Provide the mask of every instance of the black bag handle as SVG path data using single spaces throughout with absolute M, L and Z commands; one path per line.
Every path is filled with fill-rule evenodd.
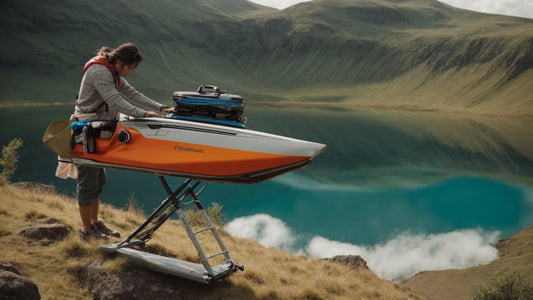
M 216 93 L 216 97 L 219 97 L 221 93 L 220 89 L 217 87 L 213 85 L 202 85 L 197 89 L 197 93 L 204 94 L 206 94 L 208 90 L 212 90 L 215 95 Z

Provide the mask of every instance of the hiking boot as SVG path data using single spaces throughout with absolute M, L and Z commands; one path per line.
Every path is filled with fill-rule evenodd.
M 82 228 L 81 228 L 79 232 L 81 238 L 86 241 L 95 240 L 108 240 L 108 237 L 105 235 L 97 231 L 92 228 L 91 229 L 87 231 Z
M 105 235 L 116 237 L 120 237 L 120 233 L 114 230 L 109 229 L 102 221 L 100 221 L 96 223 L 91 225 L 91 228 Z

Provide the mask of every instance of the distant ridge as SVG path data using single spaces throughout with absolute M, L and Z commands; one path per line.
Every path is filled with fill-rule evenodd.
M 155 3 L 138 0 L 128 1 L 108 1 L 105 6 L 98 2 L 72 1 L 7 1 L 2 2 L 1 35 L 2 46 L 0 58 L 2 80 L 0 102 L 33 101 L 70 101 L 78 90 L 82 64 L 101 46 L 116 46 L 123 42 L 133 41 L 139 45 L 145 58 L 140 67 L 129 80 L 147 95 L 169 100 L 172 90 L 190 90 L 202 83 L 216 84 L 244 96 L 250 101 L 283 101 L 375 107 L 452 111 L 529 116 L 533 115 L 532 85 L 533 73 L 533 20 L 521 18 L 492 15 L 457 9 L 434 0 L 389 1 L 385 0 L 316 0 L 277 10 L 242 0 L 161 0 Z

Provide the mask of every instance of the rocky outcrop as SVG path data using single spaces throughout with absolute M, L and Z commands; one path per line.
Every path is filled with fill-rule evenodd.
M 23 276 L 21 272 L 12 264 L 8 262 L 0 261 L 0 299 L 23 299 L 28 300 L 37 299 L 41 299 L 38 287 L 34 282 Z M 42 246 L 46 246 L 52 243 L 63 239 L 69 235 L 72 229 L 56 219 L 50 218 L 39 224 L 36 224 L 23 229 L 19 232 L 19 236 L 23 237 L 30 243 L 37 243 Z M 29 183 L 18 187 L 25 188 L 38 189 L 43 192 L 55 192 L 55 188 L 51 189 L 44 186 Z
M 41 299 L 37 285 L 33 282 L 22 275 L 20 271 L 13 265 L 9 263 L 4 261 L 0 261 L 0 299 L 27 299 L 25 300 Z
M 335 256 L 331 258 L 326 258 L 325 260 L 341 264 L 346 265 L 355 269 L 359 269 L 361 268 L 365 269 L 369 269 L 368 268 L 366 261 L 358 255 L 338 255 L 340 256 Z
M 90 263 L 79 270 L 77 276 L 81 285 L 86 288 L 92 294 L 94 299 L 122 299 L 126 300 L 135 299 L 174 299 L 178 300 L 187 298 L 181 292 L 186 285 L 188 290 L 195 286 L 200 284 L 160 273 L 137 267 L 129 267 L 116 274 L 111 274 L 102 268 L 102 261 L 96 261 Z
M 57 191 L 54 185 L 48 185 L 40 183 L 32 182 L 16 182 L 11 185 L 21 189 L 31 190 L 40 192 L 45 193 L 57 194 Z
M 25 228 L 19 232 L 19 235 L 25 237 L 30 242 L 38 242 L 42 245 L 45 246 L 57 241 L 62 240 L 69 235 L 72 229 L 64 224 L 60 221 L 56 219 L 50 218 L 40 224 L 33 225 L 29 227 Z

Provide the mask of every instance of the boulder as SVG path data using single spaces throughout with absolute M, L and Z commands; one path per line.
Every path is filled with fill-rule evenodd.
M 25 299 L 30 300 L 37 299 L 41 299 L 37 285 L 33 282 L 20 274 L 22 273 L 13 265 L 7 262 L 0 261 L 0 299 Z
M 14 273 L 18 275 L 22 275 L 18 269 L 12 264 L 8 262 L 2 261 L 0 261 L 0 270 L 6 271 Z
M 338 255 L 340 256 L 335 256 L 331 258 L 326 258 L 325 260 L 333 262 L 338 263 L 352 267 L 355 269 L 363 268 L 364 269 L 368 269 L 368 267 L 366 261 L 358 255 Z
M 40 241 L 42 245 L 48 245 L 56 241 L 63 240 L 67 236 L 68 236 L 72 229 L 61 222 L 61 221 L 52 218 L 46 220 L 42 223 L 38 224 L 22 229 L 18 234 L 32 241 Z
M 135 299 L 174 299 L 178 300 L 186 298 L 181 292 L 185 287 L 190 288 L 201 284 L 138 267 L 129 267 L 118 273 L 111 274 L 105 271 L 102 267 L 103 261 L 94 261 L 81 268 L 78 273 L 78 279 L 83 287 L 87 288 L 92 295 L 94 299 L 122 299 L 126 300 Z M 203 289 L 206 286 L 202 285 Z

